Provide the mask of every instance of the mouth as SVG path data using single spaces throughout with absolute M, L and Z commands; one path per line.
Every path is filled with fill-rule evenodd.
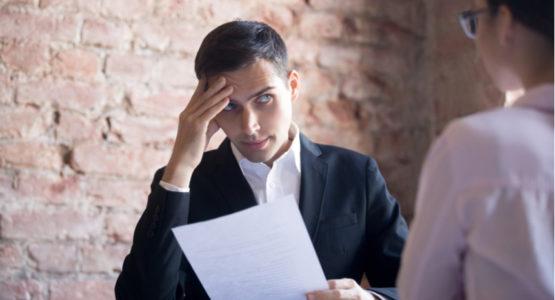
M 267 138 L 254 141 L 246 141 L 241 143 L 248 149 L 251 150 L 260 150 L 264 148 L 265 148 L 269 141 L 269 137 Z

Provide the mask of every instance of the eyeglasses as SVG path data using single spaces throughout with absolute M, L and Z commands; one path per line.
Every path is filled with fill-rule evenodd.
M 461 12 L 458 16 L 459 22 L 463 30 L 467 37 L 471 39 L 475 39 L 476 35 L 478 20 L 477 16 L 490 10 L 487 8 L 476 10 L 469 10 Z

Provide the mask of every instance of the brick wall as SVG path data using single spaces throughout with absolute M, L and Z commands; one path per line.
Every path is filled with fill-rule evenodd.
M 144 208 L 152 172 L 168 160 L 176 129 L 176 117 L 186 104 L 196 83 L 193 72 L 193 58 L 203 36 L 218 24 L 237 18 L 267 21 L 283 34 L 290 51 L 291 65 L 301 72 L 302 84 L 301 99 L 295 105 L 295 118 L 304 132 L 318 142 L 335 144 L 373 155 L 378 160 L 392 192 L 400 200 L 404 212 L 410 219 L 420 163 L 433 137 L 451 118 L 485 106 L 481 97 L 468 107 L 459 91 L 486 90 L 483 84 L 474 85 L 467 73 L 455 73 L 452 69 L 472 65 L 472 74 L 479 74 L 473 49 L 449 18 L 441 13 L 458 7 L 441 4 L 442 0 L 285 0 L 279 1 L 149 0 L 0 0 L 0 299 L 113 299 L 113 285 L 124 256 L 128 250 L 135 223 Z M 469 85 L 460 88 L 457 79 Z M 461 49 L 452 44 L 466 43 Z

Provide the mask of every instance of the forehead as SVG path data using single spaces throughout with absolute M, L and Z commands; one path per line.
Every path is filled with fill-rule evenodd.
M 261 59 L 259 59 L 247 67 L 234 71 L 221 73 L 221 74 L 209 78 L 209 85 L 213 83 L 218 77 L 222 76 L 226 78 L 227 84 L 234 87 L 234 91 L 233 96 L 239 97 L 249 93 L 255 92 L 259 89 L 269 86 L 278 87 L 285 84 L 283 79 L 278 73 L 275 67 L 271 62 Z

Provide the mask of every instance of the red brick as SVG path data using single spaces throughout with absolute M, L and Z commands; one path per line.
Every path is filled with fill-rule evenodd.
M 343 22 L 347 25 L 344 26 L 345 30 L 344 30 L 343 34 L 347 41 L 354 43 L 360 43 L 369 45 L 382 46 L 387 43 L 384 41 L 388 38 L 384 29 L 382 25 L 378 24 L 380 23 L 375 20 L 364 16 L 361 17 L 353 16 L 348 18 Z
M 397 81 L 401 81 L 408 76 L 413 76 L 415 68 L 411 65 L 415 65 L 410 61 L 410 57 L 399 52 L 395 52 L 391 50 L 385 49 L 367 48 L 361 50 L 362 58 L 361 67 L 368 71 L 371 73 L 388 75 L 392 77 L 386 80 L 394 84 Z
M 301 118 L 308 118 L 307 122 L 312 125 L 322 127 L 327 127 L 325 128 L 331 127 L 329 120 L 334 120 L 334 117 L 328 107 L 327 102 L 311 102 L 310 107 L 307 114 Z
M 10 198 L 13 198 L 14 192 L 14 179 L 15 175 L 8 173 L 0 172 L 0 199 L 4 199 L 6 201 L 10 201 Z
M 39 271 L 63 273 L 74 272 L 77 270 L 78 260 L 78 253 L 76 245 L 58 244 L 33 244 L 29 246 L 29 254 L 31 259 L 36 262 L 36 266 Z
M 301 129 L 302 127 L 304 132 L 305 127 L 315 126 L 319 121 L 312 113 L 313 109 L 313 102 L 310 102 L 308 98 L 302 94 L 301 98 L 297 101 L 293 103 L 293 119 Z
M 327 101 L 335 99 L 338 94 L 338 83 L 331 73 L 318 69 L 312 68 L 304 70 L 299 70 L 300 76 L 300 96 L 298 101 Z
M 77 37 L 79 23 L 76 16 L 61 16 L 55 17 L 15 12 L 2 11 L 0 14 L 0 38 L 37 41 L 39 40 L 48 41 L 52 40 L 57 41 L 75 41 Z
M 1 211 L 0 216 L 1 234 L 2 238 L 19 239 L 25 240 L 30 239 L 43 240 L 64 239 L 68 238 L 73 239 L 83 239 L 96 238 L 101 235 L 103 224 L 103 220 L 99 215 L 79 210 L 67 208 L 58 208 L 52 211 L 38 210 L 29 210 L 21 209 L 9 211 Z
M 128 26 L 122 22 L 102 20 L 103 19 L 88 19 L 84 21 L 82 35 L 82 42 L 85 44 L 96 46 L 111 48 L 127 48 L 132 38 L 132 34 Z
M 290 62 L 294 65 L 302 65 L 311 66 L 316 64 L 317 57 L 319 50 L 320 46 L 316 42 L 310 41 L 297 37 L 292 37 L 285 40 L 285 44 L 287 45 L 289 58 Z
M 75 202 L 79 200 L 80 196 L 80 178 L 74 174 L 74 176 L 62 177 L 57 174 L 20 172 L 17 177 L 17 186 L 16 191 L 19 200 L 28 199 L 32 199 L 37 202 L 53 203 L 57 204 L 67 202 Z
M 425 5 L 419 4 L 408 5 L 402 1 L 383 1 L 381 4 L 381 9 L 380 14 L 382 14 L 385 19 L 390 20 L 390 24 L 410 35 L 416 35 L 421 36 L 425 34 L 425 18 L 421 17 L 425 14 Z M 445 10 L 443 15 L 448 16 L 452 16 L 466 8 L 463 4 L 461 8 L 452 12 Z M 460 2 L 452 2 L 455 3 L 462 3 Z M 450 20 L 454 20 L 451 17 Z
M 69 281 L 63 281 L 53 282 L 50 287 L 50 300 L 87 300 L 91 299 L 100 300 L 110 300 L 114 299 L 114 292 L 115 280 L 89 279 L 91 280 Z
M 14 166 L 23 167 L 32 167 L 49 169 L 54 170 L 59 170 L 62 166 L 62 155 L 58 146 L 46 144 L 38 142 L 18 142 L 14 143 L 0 144 L 0 167 Z
M 294 22 L 294 18 L 293 11 L 288 7 L 287 7 L 266 2 L 260 2 L 253 15 L 254 19 L 257 19 L 269 25 L 281 34 L 282 36 L 287 34 L 293 28 Z
M 78 4 L 79 10 L 82 12 L 89 12 L 96 15 L 100 14 L 102 10 L 102 0 L 76 0 Z M 63 1 L 65 0 L 61 0 L 59 1 Z
M 22 252 L 19 246 L 15 244 L 0 244 L 0 269 L 17 268 L 22 268 L 24 265 L 24 257 Z
M 371 2 L 376 2 L 378 1 L 358 0 L 341 1 L 331 0 L 309 0 L 308 4 L 316 10 L 321 10 L 338 12 L 359 13 L 357 14 L 364 13 L 372 9 L 375 10 L 378 8 L 376 4 Z M 378 2 L 381 5 L 382 0 Z
M 34 104 L 40 106 L 48 105 L 60 108 L 65 108 L 80 111 L 96 111 L 100 109 L 106 101 L 107 96 L 105 87 L 97 84 L 88 84 L 73 82 L 52 82 L 43 81 L 30 83 L 19 85 L 16 102 L 24 104 Z
M 150 189 L 150 180 L 144 180 L 144 181 L 108 178 L 89 178 L 84 191 L 89 198 L 91 204 L 96 205 L 110 207 L 133 209 L 137 211 L 142 211 L 146 207 L 146 203 Z
M 132 107 L 137 113 L 142 114 L 156 116 L 176 118 L 186 107 L 193 93 L 192 89 L 184 91 L 162 91 L 153 95 L 149 95 L 143 92 L 135 90 L 131 91 L 130 99 Z
M 40 9 L 46 9 L 67 14 L 69 13 L 84 12 L 98 14 L 101 12 L 101 0 L 40 0 L 39 5 Z
M 166 164 L 170 154 L 169 150 L 163 151 L 146 148 L 142 148 L 122 146 L 90 144 L 83 144 L 76 147 L 72 153 L 71 164 L 72 168 L 87 173 L 94 173 L 118 175 L 127 176 L 133 178 L 150 178 L 156 169 Z
M 126 143 L 134 145 L 152 144 L 172 146 L 177 132 L 178 123 L 178 119 L 160 119 L 140 117 L 139 118 L 127 116 L 123 118 L 110 118 L 111 126 L 110 134 L 114 134 L 122 139 Z
M 152 13 L 153 7 L 153 0 L 113 0 L 109 1 L 103 1 L 104 10 L 108 15 L 119 18 L 126 19 L 136 19 L 144 17 Z
M 0 281 L 0 291 L 2 291 L 0 297 L 2 300 L 15 299 L 46 299 L 43 295 L 43 289 L 38 281 L 30 279 L 12 279 L 4 281 Z
M 249 1 L 251 2 L 243 1 L 201 1 L 201 11 L 204 11 L 207 18 L 205 19 L 208 21 L 208 25 L 215 27 L 224 23 L 227 22 L 247 17 L 246 13 L 252 10 L 254 5 L 256 1 Z
M 58 9 L 62 9 L 65 11 L 69 11 L 74 12 L 78 10 L 76 1 L 72 0 L 39 0 L 39 7 L 42 9 L 50 9 L 54 8 Z
M 176 16 L 186 16 L 188 13 L 193 12 L 198 10 L 199 1 L 174 0 L 159 0 L 154 3 L 156 3 L 154 11 L 155 11 L 155 15 L 163 17 Z
M 35 6 L 35 0 L 6 0 L 8 1 L 3 1 L 2 6 L 3 4 L 3 8 L 23 7 L 27 6 L 31 7 Z
M 318 56 L 318 63 L 322 66 L 329 69 L 336 71 L 343 72 L 348 72 L 359 68 L 362 56 L 360 50 L 353 47 L 326 46 L 321 49 Z
M 119 242 L 127 242 L 127 243 L 132 241 L 133 233 L 140 216 L 138 213 L 116 213 L 107 216 L 106 221 L 106 232 L 108 236 Z
M 154 65 L 154 61 L 150 58 L 133 55 L 119 54 L 115 54 L 108 57 L 106 65 L 106 73 L 110 79 L 112 77 L 121 80 L 144 81 L 148 81 Z
M 342 36 L 342 21 L 340 17 L 335 14 L 323 13 L 307 13 L 302 16 L 300 24 L 300 32 L 303 37 L 310 38 L 323 38 L 336 39 Z
M 64 77 L 85 79 L 88 80 L 94 80 L 98 78 L 101 67 L 101 61 L 99 56 L 95 53 L 78 49 L 68 49 L 57 53 L 53 60 L 52 65 L 53 71 L 58 75 Z
M 82 254 L 81 270 L 85 272 L 95 272 L 112 273 L 121 270 L 122 264 L 126 255 L 128 254 L 130 247 L 129 245 L 117 244 L 109 245 L 86 245 L 81 248 Z
M 48 66 L 48 45 L 40 42 L 17 42 L 13 41 L 3 48 L 0 54 L 0 59 L 5 63 L 7 67 L 13 70 L 21 71 L 28 74 L 40 73 L 45 71 Z
M 170 36 L 166 27 L 166 23 L 161 20 L 148 20 L 150 21 L 140 22 L 135 24 L 134 31 L 137 35 L 137 43 L 142 47 L 146 47 L 162 51 L 166 50 L 168 48 L 170 41 Z
M 365 150 L 360 148 L 359 145 L 361 138 L 361 132 L 355 129 L 349 129 L 349 130 L 333 128 L 312 127 L 307 130 L 308 136 L 316 142 L 326 144 L 342 147 L 348 148 L 365 154 Z
M 192 59 L 186 59 L 164 58 L 157 63 L 153 71 L 152 79 L 164 85 L 169 86 L 192 87 L 196 87 L 197 81 L 194 71 L 194 64 Z
M 359 74 L 355 73 L 345 79 L 341 88 L 342 94 L 350 99 L 357 100 L 372 100 L 378 98 L 383 97 L 382 87 L 377 83 L 373 80 L 367 77 L 363 74 Z
M 0 73 L 0 104 L 9 104 L 13 102 L 14 95 L 12 86 L 13 84 L 8 76 L 5 74 Z
M 16 138 L 32 138 L 43 134 L 47 131 L 50 121 L 50 115 L 46 115 L 46 113 L 31 107 L 17 107 L 15 108 L 0 108 L 0 127 L 0 138 L 7 138 L 11 139 Z
M 196 26 L 189 22 L 185 22 L 181 19 L 175 20 L 151 20 L 135 24 L 134 31 L 137 36 L 136 42 L 142 47 L 146 47 L 162 51 L 169 50 L 182 52 L 191 55 L 195 54 L 205 36 L 212 28 Z
M 72 143 L 84 140 L 102 140 L 102 133 L 106 126 L 107 126 L 103 120 L 92 120 L 82 114 L 69 111 L 60 111 L 59 122 L 56 128 L 56 136 L 58 140 Z
M 331 101 L 327 102 L 328 107 L 331 113 L 336 121 L 335 127 L 344 128 L 355 128 L 358 124 L 358 119 L 357 115 L 358 111 L 358 104 L 352 101 L 341 100 L 339 101 Z

